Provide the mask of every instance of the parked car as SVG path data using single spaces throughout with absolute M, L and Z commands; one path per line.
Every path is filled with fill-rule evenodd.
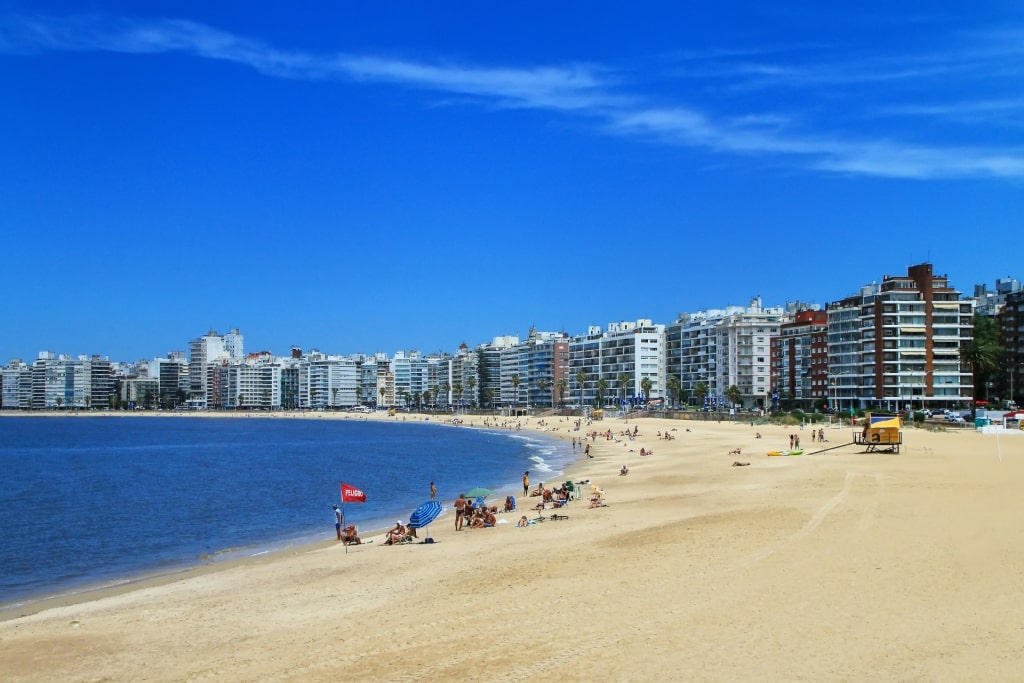
M 964 418 L 960 415 L 951 413 L 946 415 L 946 421 L 952 423 L 963 423 L 965 422 Z

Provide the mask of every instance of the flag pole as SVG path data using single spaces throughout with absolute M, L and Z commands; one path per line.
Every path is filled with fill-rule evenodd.
M 343 493 L 343 482 L 339 482 L 339 494 L 341 498 L 342 522 L 342 532 L 344 533 L 345 522 L 347 518 L 345 510 L 345 501 Z M 348 549 L 348 544 L 345 540 L 344 535 L 342 538 L 345 550 L 345 554 L 347 555 Z

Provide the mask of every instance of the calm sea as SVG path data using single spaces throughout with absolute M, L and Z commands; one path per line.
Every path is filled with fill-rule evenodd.
M 334 537 L 332 504 L 340 502 L 339 483 L 343 481 L 367 492 L 367 504 L 345 504 L 347 517 L 365 530 L 389 526 L 429 498 L 429 484 L 433 480 L 446 507 L 462 491 L 478 486 L 514 493 L 523 470 L 530 469 L 534 482 L 559 475 L 573 456 L 571 446 L 528 433 L 450 427 L 428 423 L 314 419 L 54 417 L 0 418 L 0 530 L 0 608 L 48 597 L 242 555 L 251 555 L 275 548 Z

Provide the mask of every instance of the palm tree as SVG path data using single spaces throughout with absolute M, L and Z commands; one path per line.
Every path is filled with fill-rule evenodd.
M 986 316 L 975 315 L 974 324 L 973 338 L 961 347 L 960 356 L 962 361 L 968 364 L 972 371 L 975 395 L 977 399 L 979 388 L 983 386 L 987 387 L 988 380 L 999 365 L 999 361 L 1004 352 L 998 341 L 999 330 L 994 319 Z M 985 396 L 987 398 L 987 389 Z
M 432 396 L 430 390 L 424 390 L 422 393 L 422 401 L 421 406 L 423 404 L 430 405 L 430 400 Z
M 620 372 L 617 377 L 617 383 L 619 387 L 621 394 L 622 403 L 625 404 L 626 392 L 627 386 L 629 382 L 629 377 L 628 373 L 624 372 Z
M 456 405 L 462 406 L 461 405 L 463 390 L 463 386 L 461 382 L 456 382 L 453 387 L 456 400 L 457 401 Z
M 331 389 L 332 395 L 332 407 L 335 408 L 337 407 L 337 396 L 340 389 L 338 387 L 334 387 Z
M 709 388 L 707 384 L 703 382 L 698 382 L 695 387 L 693 391 L 697 398 L 697 403 L 698 407 L 703 407 L 703 403 L 704 399 L 709 393 Z
M 604 403 L 604 398 L 605 392 L 608 387 L 608 382 L 602 378 L 597 381 L 597 406 L 602 407 Z
M 580 407 L 582 410 L 584 403 L 584 394 L 585 384 L 588 378 L 586 371 L 581 369 L 576 375 L 576 379 L 580 389 Z
M 680 381 L 678 377 L 673 376 L 668 379 L 667 384 L 670 394 L 673 400 L 673 405 L 678 405 L 680 388 Z
M 450 383 L 446 382 L 442 385 L 443 395 L 445 405 L 447 405 L 449 401 L 449 397 L 451 389 Z
M 481 392 L 482 402 L 485 405 L 490 408 L 493 407 L 493 388 L 487 387 Z
M 742 393 L 738 386 L 732 384 L 725 392 L 726 397 L 734 407 L 741 403 Z
M 386 393 L 386 387 L 381 387 L 379 388 L 380 400 L 380 404 L 383 404 L 385 399 Z
M 518 399 L 519 397 L 518 390 L 520 383 L 520 377 L 518 374 L 514 374 L 511 379 L 514 389 L 514 406 L 517 407 L 518 405 Z
M 422 409 L 422 393 L 418 391 L 413 393 L 413 402 L 421 412 Z
M 565 394 L 567 390 L 568 386 L 568 381 L 564 378 L 560 378 L 557 383 L 557 388 L 559 396 L 559 401 L 564 409 Z
M 361 404 L 362 387 L 357 385 L 355 388 L 355 393 L 357 400 L 357 404 Z
M 476 378 L 471 376 L 466 381 L 470 396 L 470 406 L 474 405 L 475 401 L 475 392 L 474 392 L 477 382 Z
M 540 397 L 539 403 L 545 407 L 550 405 L 550 396 L 545 396 L 548 385 L 546 378 L 538 378 L 537 382 L 536 382 Z

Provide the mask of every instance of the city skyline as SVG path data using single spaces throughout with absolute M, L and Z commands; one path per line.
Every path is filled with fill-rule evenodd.
M 695 10 L 660 2 L 625 11 L 609 3 L 578 8 L 525 3 L 512 8 L 392 6 L 234 12 L 200 3 L 93 3 L 84 15 L 71 2 L 12 2 L 0 11 L 0 82 L 12 97 L 2 116 L 0 192 L 8 285 L 0 355 L 31 360 L 40 350 L 132 361 L 162 356 L 209 329 L 240 328 L 259 349 L 282 355 L 292 346 L 342 354 L 416 349 L 429 354 L 536 329 L 579 333 L 588 326 L 641 318 L 670 323 L 678 313 L 742 305 L 758 295 L 770 306 L 798 300 L 825 305 L 914 263 L 931 262 L 963 293 L 1001 277 L 1019 277 L 1012 238 L 1023 220 L 1024 137 L 1018 81 L 1024 65 L 1024 10 L 1005 3 L 904 13 L 874 2 L 842 14 L 813 5 L 733 3 Z

